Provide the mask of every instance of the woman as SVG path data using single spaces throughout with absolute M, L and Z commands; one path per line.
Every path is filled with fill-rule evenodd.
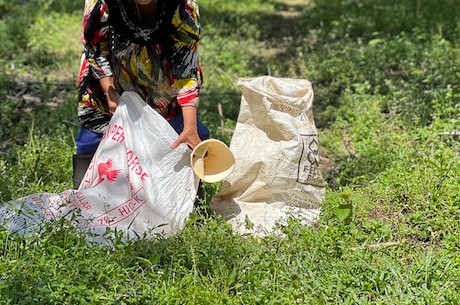
M 74 174 L 73 178 L 74 188 L 77 188 L 119 102 L 119 97 L 123 91 L 135 91 L 152 107 L 165 117 L 180 135 L 170 147 L 174 149 L 183 142 L 193 148 L 202 140 L 209 138 L 209 130 L 198 121 L 197 110 L 202 77 L 197 48 L 200 37 L 199 11 L 195 0 L 86 0 L 84 11 L 82 39 L 84 51 L 79 77 L 79 101 L 78 114 L 81 126 L 77 139 L 77 152 L 74 156 Z

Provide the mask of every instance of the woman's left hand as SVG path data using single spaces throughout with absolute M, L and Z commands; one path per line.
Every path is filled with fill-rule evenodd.
M 172 143 L 170 147 L 173 149 L 177 148 L 180 144 L 186 144 L 192 149 L 201 142 L 201 140 L 196 129 L 190 128 L 192 129 L 184 129 L 182 133 L 179 136 L 174 143 Z
M 185 106 L 187 107 L 182 107 L 183 121 L 183 126 L 184 126 L 183 130 L 176 141 L 169 146 L 173 149 L 184 143 L 188 145 L 192 149 L 201 142 L 201 139 L 199 138 L 197 126 L 197 107 Z

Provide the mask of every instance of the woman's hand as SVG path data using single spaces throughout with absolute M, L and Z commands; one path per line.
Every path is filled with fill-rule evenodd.
M 177 139 L 174 143 L 172 143 L 170 147 L 173 149 L 177 148 L 180 144 L 186 144 L 192 149 L 202 141 L 199 137 L 197 130 L 189 129 L 184 129 Z
M 182 107 L 182 112 L 183 116 L 184 126 L 183 130 L 175 142 L 171 144 L 170 148 L 174 149 L 183 143 L 188 145 L 192 149 L 201 142 L 201 139 L 199 138 L 197 126 L 197 108 L 190 106 Z

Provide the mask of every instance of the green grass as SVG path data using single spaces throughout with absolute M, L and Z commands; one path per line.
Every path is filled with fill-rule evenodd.
M 182 232 L 171 238 L 123 243 L 115 236 L 112 248 L 87 244 L 84 236 L 63 220 L 46 227 L 43 233 L 25 237 L 11 235 L 0 228 L 0 304 L 459 304 L 460 251 L 460 141 L 454 131 L 460 130 L 459 43 L 460 24 L 457 17 L 455 1 L 336 0 L 332 1 L 257 0 L 237 1 L 200 0 L 203 37 L 200 51 L 206 79 L 200 106 L 201 117 L 210 128 L 213 136 L 229 143 L 238 113 L 241 93 L 236 84 L 238 78 L 270 74 L 276 77 L 306 78 L 312 82 L 315 93 L 314 112 L 320 138 L 327 192 L 319 223 L 308 229 L 294 220 L 280 228 L 285 237 L 270 236 L 263 239 L 233 234 L 229 225 L 221 218 L 200 213 L 192 217 Z M 0 63 L 3 72 L 0 78 L 0 202 L 39 192 L 59 192 L 71 187 L 71 156 L 74 152 L 77 127 L 75 82 L 80 53 L 79 40 L 81 4 L 74 1 L 0 1 Z M 205 207 L 220 188 L 220 184 L 205 184 L 206 196 Z

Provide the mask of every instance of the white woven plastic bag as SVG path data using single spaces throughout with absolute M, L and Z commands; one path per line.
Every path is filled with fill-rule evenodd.
M 234 231 L 242 234 L 249 233 L 259 236 L 273 233 L 277 223 L 283 223 L 290 217 L 300 218 L 306 225 L 314 223 L 319 218 L 320 206 L 325 197 L 325 188 L 319 165 L 318 140 L 312 109 L 314 96 L 311 84 L 308 80 L 279 78 L 263 76 L 249 79 L 240 79 L 238 83 L 242 89 L 240 112 L 234 133 L 229 146 L 235 157 L 235 167 L 232 172 L 223 182 L 221 192 L 212 198 L 211 210 L 224 216 L 232 226 Z
M 11 231 L 23 234 L 31 232 L 43 223 L 65 217 L 72 220 L 73 224 L 88 234 L 88 239 L 95 242 L 106 243 L 104 235 L 107 228 L 120 231 L 125 239 L 144 237 L 148 238 L 156 234 L 172 235 L 179 231 L 192 211 L 199 181 L 195 176 L 190 165 L 190 149 L 184 144 L 173 150 L 169 146 L 179 137 L 175 131 L 163 117 L 150 107 L 135 92 L 124 92 L 120 99 L 120 103 L 93 158 L 78 190 L 67 190 L 59 194 L 35 194 L 0 205 L 0 223 Z

